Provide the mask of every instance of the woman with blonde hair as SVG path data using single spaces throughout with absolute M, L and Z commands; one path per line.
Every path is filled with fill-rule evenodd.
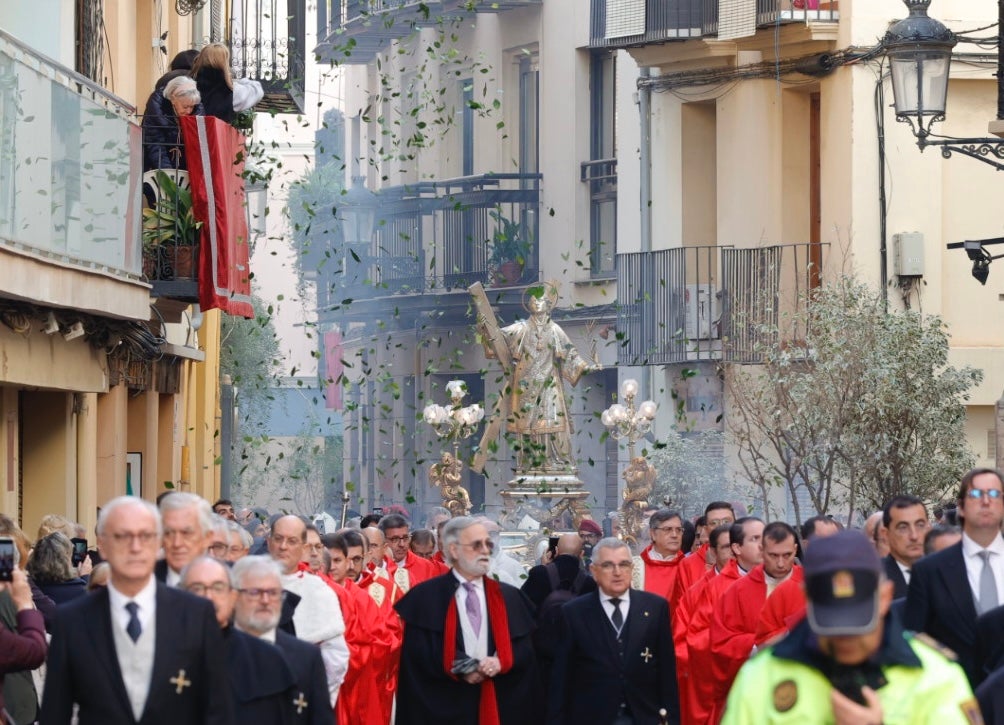
M 191 75 L 196 81 L 202 100 L 206 115 L 214 116 L 229 123 L 233 121 L 235 113 L 249 109 L 259 102 L 264 95 L 262 87 L 257 81 L 233 78 L 230 63 L 230 52 L 226 45 L 219 43 L 213 43 L 203 47 L 192 68 Z

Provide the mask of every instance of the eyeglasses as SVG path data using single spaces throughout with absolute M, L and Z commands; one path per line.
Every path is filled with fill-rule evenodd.
M 615 562 L 611 561 L 605 561 L 597 564 L 598 567 L 605 572 L 611 572 L 615 570 L 628 571 L 632 570 L 632 562 L 630 561 Z
M 209 544 L 208 549 L 212 554 L 221 555 L 227 553 L 228 549 L 228 545 L 220 542 Z
M 293 547 L 304 544 L 303 538 L 295 536 L 285 537 L 273 534 L 270 538 L 272 542 L 281 547 L 282 545 Z
M 244 588 L 236 590 L 241 594 L 247 597 L 255 599 L 274 599 L 285 598 L 285 591 L 281 589 Z
M 1004 493 L 999 489 L 995 489 L 983 490 L 974 488 L 970 488 L 966 493 L 966 497 L 971 499 L 978 500 L 987 497 L 992 500 L 998 500 Z
M 143 544 L 149 544 L 153 542 L 157 539 L 157 532 L 146 531 L 137 533 L 126 533 L 122 532 L 110 533 L 110 536 L 116 545 L 123 545 L 130 544 L 136 540 Z
M 654 531 L 658 531 L 668 533 L 672 533 L 679 534 L 683 532 L 683 527 L 678 527 L 668 526 L 666 527 L 657 527 L 653 528 Z
M 221 595 L 231 590 L 231 586 L 227 583 L 221 581 L 208 585 L 197 583 L 192 584 L 185 587 L 188 592 L 200 597 L 204 597 L 209 591 L 217 595 Z
M 409 542 L 411 539 L 411 535 L 406 535 L 402 536 L 398 536 L 392 537 L 387 539 L 387 543 L 394 545 L 398 545 Z
M 705 523 L 708 527 L 716 528 L 721 525 L 734 523 L 731 519 L 715 519 L 713 520 L 709 520 Z
M 486 551 L 490 552 L 494 550 L 495 546 L 494 542 L 489 539 L 485 540 L 477 541 L 467 544 L 461 544 L 461 546 L 477 551 Z

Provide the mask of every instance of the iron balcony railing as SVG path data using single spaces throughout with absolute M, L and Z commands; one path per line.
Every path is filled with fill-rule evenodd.
M 541 5 L 541 0 L 427 0 L 317 0 L 318 44 L 314 51 L 321 60 L 352 64 L 368 63 L 378 53 L 387 49 L 392 41 L 411 35 L 417 28 L 436 25 L 448 27 L 477 13 L 500 13 L 508 10 Z
M 377 219 L 372 241 L 346 244 L 340 256 L 343 262 L 333 282 L 341 287 L 339 293 L 343 298 L 364 299 L 399 294 L 422 294 L 435 291 L 465 288 L 475 282 L 498 286 L 525 284 L 538 280 L 538 218 L 540 174 L 485 174 L 383 189 L 376 196 Z M 500 241 L 499 235 L 507 236 L 510 246 L 521 248 L 517 268 L 503 269 L 504 260 L 492 257 L 493 246 Z
M 751 12 L 755 13 L 756 27 L 763 27 L 779 23 L 825 21 L 839 21 L 838 0 L 591 0 L 590 31 L 590 48 L 612 48 L 636 46 L 693 38 L 718 36 L 720 19 L 728 20 Z
M 708 360 L 738 363 L 761 363 L 763 346 L 772 341 L 764 338 L 764 329 L 783 327 L 782 322 L 795 319 L 805 300 L 805 292 L 819 285 L 827 246 L 818 244 L 796 244 L 746 248 L 709 246 L 687 247 L 617 255 L 619 365 L 653 365 Z M 798 330 L 788 330 L 785 334 L 798 335 Z
M 75 266 L 104 270 L 124 278 L 140 274 L 139 211 L 131 192 L 137 188 L 141 173 L 140 127 L 132 120 L 135 109 L 88 79 L 42 55 L 0 30 L 0 245 L 31 252 Z
M 256 80 L 262 84 L 265 97 L 256 105 L 256 110 L 283 113 L 302 113 L 304 109 L 307 10 L 305 0 L 246 0 L 241 3 L 234 3 L 231 19 L 229 44 L 234 77 Z

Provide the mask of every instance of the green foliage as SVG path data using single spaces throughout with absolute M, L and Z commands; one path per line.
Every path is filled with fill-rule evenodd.
M 157 202 L 153 208 L 144 208 L 142 212 L 142 240 L 145 247 L 149 248 L 160 245 L 167 246 L 194 246 L 198 241 L 198 233 L 203 223 L 196 220 L 193 211 L 191 190 L 187 187 L 179 185 L 174 178 L 163 170 L 158 170 L 155 175 L 158 190 Z
M 508 262 L 516 262 L 523 265 L 532 253 L 533 247 L 529 229 L 522 222 L 504 217 L 500 206 L 489 212 L 489 215 L 496 223 L 492 238 L 488 243 L 489 250 L 488 265 L 495 266 Z
M 909 310 L 885 312 L 881 296 L 853 277 L 844 277 L 832 285 L 815 290 L 799 300 L 798 312 L 784 316 L 780 325 L 756 323 L 754 327 L 765 366 L 754 369 L 736 369 L 726 377 L 735 412 L 729 419 L 729 434 L 738 447 L 739 463 L 749 481 L 758 489 L 766 512 L 771 487 L 784 486 L 795 509 L 796 520 L 841 507 L 875 509 L 897 493 L 911 493 L 936 502 L 974 461 L 964 436 L 965 402 L 969 390 L 982 379 L 982 372 L 972 368 L 956 369 L 948 364 L 949 339 L 941 319 Z M 799 511 L 799 491 L 810 500 L 814 511 Z
M 668 498 L 672 508 L 680 511 L 686 517 L 699 516 L 709 501 L 730 499 L 724 475 L 724 435 L 716 431 L 682 434 L 672 430 L 666 438 L 657 442 L 648 456 L 649 463 L 655 467 L 658 473 L 653 493 L 649 498 L 650 503 L 661 506 L 664 500 Z
M 269 404 L 273 397 L 271 390 L 275 383 L 275 372 L 282 363 L 276 332 L 271 319 L 271 310 L 258 296 L 252 296 L 254 317 L 250 319 L 227 315 L 222 316 L 220 363 L 220 375 L 229 375 L 238 392 L 241 419 L 239 425 L 240 433 L 253 439 L 263 434 L 267 427 Z

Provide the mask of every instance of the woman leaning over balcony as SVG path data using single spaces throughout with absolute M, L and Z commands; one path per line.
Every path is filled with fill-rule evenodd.
M 196 79 L 197 85 L 203 100 L 206 115 L 216 117 L 228 123 L 233 123 L 235 113 L 250 109 L 263 98 L 263 90 L 261 84 L 257 81 L 246 79 L 233 79 L 231 69 L 230 52 L 227 46 L 221 43 L 212 43 L 203 48 L 192 67 L 191 76 Z
M 203 115 L 201 97 L 194 79 L 186 76 L 173 78 L 163 89 L 157 89 L 149 96 L 143 120 L 144 171 L 156 169 L 186 169 L 184 146 L 178 119 L 182 116 L 191 115 Z

